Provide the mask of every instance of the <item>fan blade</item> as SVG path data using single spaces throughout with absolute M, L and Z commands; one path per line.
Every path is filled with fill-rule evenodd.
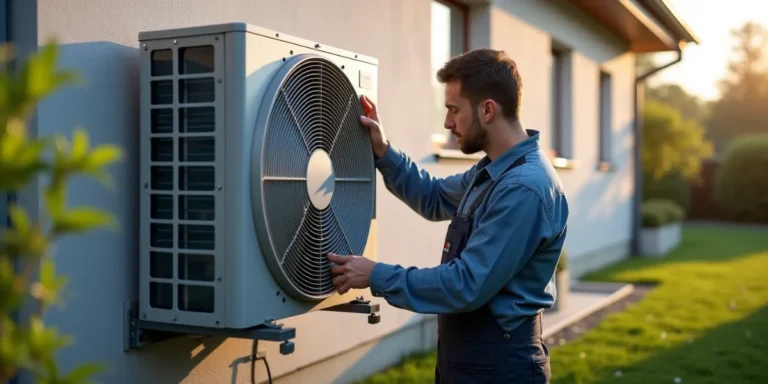
M 323 111 L 322 88 L 322 63 L 307 61 L 297 67 L 283 86 L 283 94 L 289 106 L 297 120 L 311 152 L 322 148 L 323 137 L 323 130 L 318 123 L 322 118 Z
M 280 91 L 280 96 L 275 101 L 276 105 L 273 111 L 278 111 L 280 107 L 279 107 L 278 103 L 282 103 L 288 116 L 295 126 L 301 138 L 305 148 L 308 153 L 313 152 L 306 133 L 307 130 L 303 127 L 304 122 L 300 122 L 295 109 L 289 101 L 284 91 Z M 279 118 L 283 116 L 277 116 L 274 118 L 270 118 L 270 121 L 277 120 L 284 123 L 289 119 Z
M 291 281 L 304 292 L 311 295 L 323 295 L 333 292 L 332 277 L 324 250 L 323 230 L 326 226 L 323 211 L 319 211 L 310 205 L 304 220 L 289 248 L 285 252 L 281 263 Z
M 265 215 L 268 223 L 273 248 L 277 257 L 282 258 L 294 241 L 295 234 L 299 231 L 306 221 L 308 207 L 310 204 L 304 183 L 300 183 L 289 181 L 275 181 L 263 182 L 265 207 L 264 205 Z
M 283 97 L 278 97 L 272 110 L 265 140 L 271 144 L 264 146 L 263 159 L 263 172 L 264 178 L 277 176 L 282 177 L 306 178 L 306 169 L 310 154 L 307 148 L 307 143 L 303 140 L 301 131 L 292 117 L 287 104 Z
M 373 209 L 372 201 L 369 197 L 374 193 L 375 183 L 371 183 L 354 182 L 352 183 L 337 183 L 335 189 L 333 198 L 330 207 L 338 221 L 339 226 L 342 232 L 348 240 L 353 254 L 359 255 L 363 252 L 368 236 Z
M 330 154 L 341 130 L 342 126 L 352 110 L 352 105 L 355 100 L 356 93 L 354 91 L 350 92 L 347 78 L 337 71 L 328 71 L 325 81 L 323 99 L 326 100 L 325 104 L 326 110 L 329 116 L 328 123 L 324 128 L 327 133 L 327 142 L 324 143 L 324 149 Z
M 336 141 L 330 153 L 330 156 L 335 168 L 337 178 L 356 177 L 372 177 L 373 170 L 370 165 L 373 155 L 369 138 L 365 128 L 360 125 L 355 113 L 349 113 L 343 121 Z

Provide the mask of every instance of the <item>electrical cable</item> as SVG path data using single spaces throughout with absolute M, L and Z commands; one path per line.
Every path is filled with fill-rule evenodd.
M 272 384 L 271 371 L 267 360 L 266 355 L 262 357 L 257 357 L 258 349 L 258 340 L 254 340 L 252 345 L 251 362 L 251 383 L 256 384 L 255 375 L 255 368 L 256 360 L 263 360 L 267 371 L 268 379 L 268 383 Z
M 255 367 L 256 357 L 258 345 L 258 340 L 254 340 L 252 345 L 251 362 L 251 382 L 252 384 L 256 384 L 255 377 Z

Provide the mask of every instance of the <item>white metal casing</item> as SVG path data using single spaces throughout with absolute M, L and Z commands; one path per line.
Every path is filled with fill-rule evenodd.
M 262 324 L 265 320 L 286 318 L 351 300 L 367 291 L 352 290 L 342 297 L 337 294 L 318 302 L 298 301 L 285 294 L 271 274 L 262 256 L 252 212 L 262 208 L 252 206 L 250 195 L 251 149 L 262 98 L 270 80 L 283 63 L 284 58 L 306 53 L 320 55 L 341 67 L 358 93 L 377 101 L 377 59 L 244 23 L 229 23 L 140 33 L 141 156 L 140 267 L 140 288 L 139 305 L 141 320 L 183 325 L 240 329 Z M 179 50 L 185 47 L 212 45 L 214 50 L 214 72 L 204 74 L 215 82 L 215 101 L 205 104 L 215 107 L 215 161 L 216 189 L 207 193 L 215 198 L 214 237 L 214 275 L 211 281 L 191 284 L 213 287 L 215 308 L 209 313 L 181 311 L 177 307 L 180 292 L 175 287 L 180 281 L 177 274 L 178 260 L 173 258 L 173 278 L 150 278 L 150 225 L 161 221 L 150 219 L 152 190 L 150 173 L 151 139 L 160 136 L 150 133 L 153 117 L 151 110 L 161 106 L 151 104 L 152 88 L 151 82 L 165 79 L 173 81 L 173 93 L 179 95 L 178 80 L 187 77 L 174 70 L 173 75 L 158 78 L 151 75 L 152 52 L 169 48 L 173 55 L 173 65 L 178 68 L 177 59 Z M 171 310 L 151 306 L 151 282 L 174 284 Z M 374 214 L 364 256 L 376 260 L 376 226 Z M 179 104 L 165 105 L 174 109 L 172 139 L 178 140 Z M 178 204 L 178 192 L 167 192 L 174 197 L 174 207 Z M 174 167 L 174 180 L 178 180 L 179 167 Z M 176 219 L 165 222 L 177 223 Z M 180 252 L 174 247 L 174 254 Z

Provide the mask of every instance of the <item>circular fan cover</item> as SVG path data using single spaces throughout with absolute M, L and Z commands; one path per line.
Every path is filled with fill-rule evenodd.
M 358 122 L 363 113 L 357 93 L 342 69 L 327 59 L 314 55 L 299 55 L 289 58 L 276 73 L 264 95 L 253 147 L 252 198 L 256 228 L 266 262 L 279 284 L 294 297 L 304 300 L 320 300 L 334 293 L 327 252 L 361 255 L 367 241 L 375 204 L 375 172 L 374 161 L 368 130 Z

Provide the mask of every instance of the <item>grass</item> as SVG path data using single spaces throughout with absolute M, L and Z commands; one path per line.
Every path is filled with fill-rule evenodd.
M 768 370 L 763 366 L 768 360 L 768 230 L 708 226 L 684 228 L 682 246 L 676 251 L 662 259 L 632 258 L 587 276 L 588 280 L 660 284 L 639 301 L 622 312 L 611 314 L 598 326 L 563 346 L 549 346 L 552 357 L 553 383 L 675 383 L 677 377 L 681 383 L 768 383 Z M 435 351 L 408 357 L 399 365 L 368 378 L 364 383 L 433 383 Z

